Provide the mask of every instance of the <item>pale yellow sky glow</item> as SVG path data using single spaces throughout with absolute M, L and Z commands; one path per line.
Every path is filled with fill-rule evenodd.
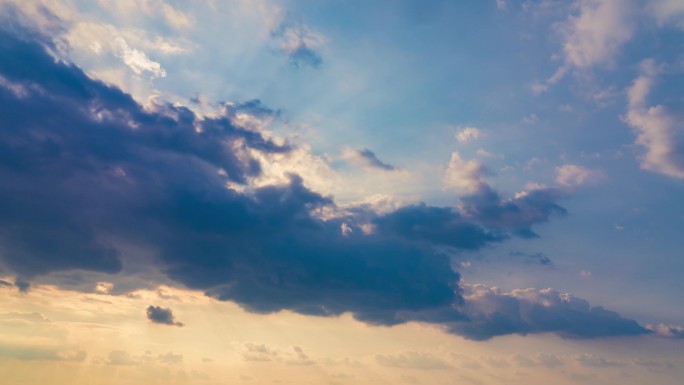
M 279 383 L 304 384 L 383 384 L 406 383 L 441 384 L 548 384 L 573 384 L 582 379 L 590 379 L 596 383 L 619 380 L 624 384 L 643 384 L 657 377 L 660 384 L 673 383 L 682 373 L 683 352 L 676 353 L 677 341 L 641 337 L 639 352 L 621 348 L 620 344 L 629 345 L 624 339 L 593 341 L 564 340 L 553 336 L 506 336 L 483 342 L 475 342 L 445 333 L 435 326 L 412 323 L 393 327 L 373 326 L 356 321 L 348 314 L 338 317 L 311 317 L 285 312 L 264 315 L 249 313 L 232 303 L 217 301 L 197 292 L 163 286 L 156 290 L 142 290 L 119 296 L 61 290 L 51 286 L 35 286 L 27 293 L 20 293 L 15 289 L 2 289 L 0 300 L 0 375 L 10 384 L 256 384 Z M 146 320 L 145 309 L 150 305 L 172 309 L 176 320 L 183 323 L 182 327 L 154 323 Z

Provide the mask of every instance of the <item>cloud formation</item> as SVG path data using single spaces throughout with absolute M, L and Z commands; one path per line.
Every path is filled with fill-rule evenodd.
M 585 167 L 573 164 L 566 164 L 556 167 L 555 171 L 556 173 L 556 183 L 562 186 L 569 187 L 576 187 L 597 182 L 604 178 L 605 174 L 599 170 L 592 170 Z
M 684 125 L 684 117 L 678 115 L 661 105 L 648 106 L 647 100 L 656 80 L 659 71 L 653 59 L 646 59 L 641 64 L 641 72 L 628 90 L 628 105 L 626 121 L 637 132 L 636 144 L 643 147 L 646 151 L 641 161 L 641 168 L 679 179 L 684 179 L 684 135 L 681 130 Z
M 318 51 L 326 42 L 325 37 L 320 33 L 301 23 L 293 23 L 286 20 L 276 29 L 271 34 L 277 41 L 279 46 L 279 50 L 288 56 L 291 64 L 296 67 L 300 67 L 307 65 L 316 68 L 320 67 L 323 62 L 321 55 Z
M 333 199 L 306 188 L 303 178 L 291 173 L 286 183 L 252 186 L 249 182 L 263 174 L 258 154 L 287 154 L 293 147 L 270 139 L 255 126 L 244 127 L 235 117 L 234 103 L 213 117 L 200 117 L 186 107 L 164 104 L 144 108 L 119 89 L 91 79 L 71 63 L 56 62 L 46 51 L 50 44 L 30 34 L 0 30 L 0 75 L 0 114 L 5 119 L 0 131 L 0 199 L 0 261 L 5 268 L 26 280 L 50 273 L 80 269 L 115 274 L 127 263 L 150 264 L 174 281 L 222 300 L 231 300 L 252 312 L 273 312 L 285 309 L 304 314 L 337 315 L 348 312 L 364 322 L 388 325 L 414 320 L 450 325 L 452 331 L 478 340 L 509 333 L 551 332 L 581 337 L 643 333 L 638 324 L 602 309 L 570 305 L 558 299 L 549 310 L 526 297 L 493 293 L 463 297 L 459 274 L 453 270 L 446 250 L 475 250 L 514 236 L 535 236 L 531 227 L 565 211 L 557 204 L 560 194 L 554 189 L 532 190 L 507 200 L 481 179 L 482 169 L 478 163 L 464 162 L 457 153 L 452 158 L 452 171 L 467 192 L 455 209 L 418 204 L 380 213 L 362 207 L 338 217 L 323 219 L 314 213 L 336 208 Z M 170 309 L 149 306 L 146 313 L 152 322 L 179 326 Z M 254 101 L 237 107 L 245 114 L 272 113 Z M 149 262 L 127 251 L 131 244 L 155 256 Z M 502 308 L 492 313 L 480 306 L 485 299 Z M 516 313 L 504 305 L 512 301 L 523 311 Z M 295 349 L 295 354 L 303 363 L 306 358 Z M 560 295 L 541 293 L 552 300 Z M 376 231 L 363 231 L 370 225 Z
M 454 323 L 449 327 L 452 332 L 473 340 L 485 340 L 495 336 L 514 333 L 524 335 L 530 333 L 552 332 L 566 338 L 589 338 L 613 336 L 650 334 L 651 331 L 641 326 L 633 320 L 624 318 L 618 314 L 599 307 L 591 307 L 587 301 L 567 293 L 563 294 L 551 289 L 525 289 L 504 293 L 497 289 L 481 285 L 464 285 L 464 304 L 462 310 L 468 317 L 468 321 Z
M 156 306 L 149 306 L 146 310 L 147 317 L 151 322 L 156 323 L 180 327 L 184 326 L 184 324 L 175 320 L 172 310 L 168 308 L 164 308 Z
M 634 26 L 631 16 L 633 4 L 631 0 L 577 0 L 574 5 L 579 8 L 579 15 L 569 17 L 562 29 L 565 36 L 564 53 L 567 64 L 579 68 L 585 68 L 600 64 L 608 64 L 612 62 L 619 49 L 632 37 Z

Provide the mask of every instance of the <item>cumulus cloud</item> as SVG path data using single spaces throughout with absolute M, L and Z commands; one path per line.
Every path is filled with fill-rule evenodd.
M 387 171 L 393 171 L 397 170 L 395 167 L 389 164 L 382 161 L 377 157 L 375 153 L 368 149 L 359 149 L 345 148 L 342 155 L 346 159 L 358 165 L 365 167 Z
M 550 86 L 558 82 L 572 69 L 587 69 L 599 65 L 609 66 L 613 64 L 621 48 L 631 39 L 635 29 L 635 23 L 634 19 L 635 7 L 633 0 L 576 0 L 570 7 L 578 12 L 571 15 L 562 23 L 558 27 L 563 45 L 564 64 L 556 70 L 556 72 L 543 82 L 536 82 L 531 85 L 532 92 L 536 95 L 546 92 Z
M 445 184 L 450 187 L 453 187 L 464 194 L 474 194 L 480 192 L 487 184 L 481 179 L 487 172 L 485 166 L 474 160 L 464 161 L 458 152 L 453 152 L 445 173 L 443 179 Z
M 151 322 L 156 323 L 180 327 L 184 326 L 184 324 L 175 320 L 172 310 L 168 308 L 164 308 L 156 306 L 149 306 L 146 310 L 147 317 Z
M 632 0 L 578 0 L 576 4 L 580 13 L 569 17 L 562 30 L 565 39 L 564 50 L 566 63 L 577 68 L 585 68 L 600 64 L 612 63 L 619 50 L 632 36 L 634 28 L 634 23 L 631 19 L 633 8 Z
M 566 338 L 588 338 L 612 336 L 648 334 L 652 332 L 633 320 L 624 318 L 618 314 L 599 307 L 591 307 L 587 301 L 566 293 L 562 294 L 552 289 L 522 289 L 506 293 L 494 288 L 481 285 L 464 285 L 464 304 L 462 310 L 468 317 L 468 321 L 455 323 L 449 328 L 452 332 L 470 339 L 483 340 L 499 335 L 516 333 L 524 335 L 529 333 L 552 332 Z
M 658 69 L 653 59 L 647 59 L 641 63 L 641 72 L 628 90 L 628 106 L 625 121 L 636 130 L 637 136 L 635 143 L 645 149 L 641 163 L 643 169 L 680 179 L 684 179 L 684 130 L 684 118 L 680 115 L 670 111 L 662 105 L 649 106 L 647 100 L 657 78 Z
M 605 174 L 599 170 L 592 170 L 585 167 L 573 164 L 565 164 L 555 168 L 556 176 L 556 183 L 566 187 L 576 187 L 597 182 L 605 178 Z

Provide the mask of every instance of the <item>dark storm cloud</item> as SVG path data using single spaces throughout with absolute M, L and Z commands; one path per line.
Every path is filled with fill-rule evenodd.
M 503 199 L 498 192 L 486 184 L 477 193 L 460 198 L 464 217 L 482 224 L 494 229 L 505 229 L 521 237 L 528 238 L 539 236 L 531 229 L 532 225 L 548 221 L 553 215 L 562 216 L 566 214 L 566 210 L 556 202 L 563 196 L 561 191 L 549 188 L 529 191 L 512 199 Z
M 76 268 L 112 273 L 121 270 L 120 253 L 108 241 L 105 233 L 140 224 L 129 224 L 136 209 L 140 215 L 156 201 L 165 199 L 166 191 L 173 191 L 185 185 L 220 184 L 216 170 L 223 169 L 229 179 L 239 183 L 260 172 L 258 161 L 238 157 L 236 151 L 226 151 L 227 146 L 247 147 L 267 152 L 287 151 L 285 147 L 275 145 L 258 134 L 235 127 L 226 116 L 200 120 L 188 109 L 166 105 L 153 112 L 145 111 L 128 95 L 115 88 L 90 79 L 74 66 L 55 62 L 39 44 L 26 41 L 0 30 L 0 48 L 5 59 L 0 62 L 0 75 L 3 81 L 0 90 L 0 114 L 3 118 L 0 134 L 0 176 L 5 182 L 0 188 L 0 226 L 2 259 L 14 272 L 27 277 L 52 271 Z
M 172 310 L 168 308 L 164 308 L 156 306 L 149 306 L 146 310 L 147 317 L 151 322 L 168 325 L 181 327 L 185 325 L 184 324 L 175 320 Z
M 291 175 L 288 183 L 238 191 L 226 187 L 227 181 L 242 186 L 261 173 L 261 165 L 249 153 L 287 153 L 291 148 L 270 141 L 257 132 L 233 124 L 231 108 L 214 118 L 200 118 L 187 108 L 169 105 L 145 109 L 120 90 L 89 78 L 76 66 L 57 61 L 45 52 L 45 43 L 0 31 L 0 179 L 0 262 L 22 282 L 51 272 L 85 270 L 116 274 L 128 260 L 148 264 L 121 250 L 147 249 L 156 256 L 155 267 L 177 282 L 222 300 L 231 300 L 253 312 L 271 312 L 286 309 L 305 314 L 334 315 L 349 311 L 359 320 L 386 325 L 415 320 L 452 325 L 452 331 L 478 339 L 509 333 L 554 332 L 570 336 L 604 336 L 639 331 L 639 325 L 602 309 L 579 310 L 558 305 L 558 312 L 542 308 L 516 314 L 514 302 L 495 314 L 473 313 L 461 294 L 459 274 L 451 269 L 449 257 L 438 250 L 453 249 L 478 249 L 516 234 L 532 236 L 531 227 L 564 210 L 555 203 L 559 195 L 551 190 L 537 190 L 512 200 L 505 200 L 489 187 L 463 200 L 463 211 L 415 204 L 381 216 L 365 209 L 343 218 L 323 220 L 311 214 L 314 210 L 334 206 L 333 200 L 308 189 L 298 175 Z M 177 325 L 170 310 L 152 306 L 146 310 L 151 321 Z M 255 101 L 236 106 L 247 114 L 272 116 L 273 112 Z M 363 225 L 374 225 L 376 232 L 363 232 Z
M 503 236 L 492 233 L 484 229 L 480 226 L 464 218 L 457 212 L 450 208 L 431 207 L 421 204 L 419 205 L 402 207 L 393 212 L 377 218 L 374 220 L 379 232 L 405 239 L 463 249 L 478 249 L 489 243 L 500 241 Z
M 533 289 L 517 290 L 510 293 L 502 293 L 497 290 L 480 285 L 465 286 L 464 305 L 459 309 L 468 317 L 467 321 L 452 323 L 449 328 L 451 332 L 475 340 L 485 340 L 499 335 L 539 333 L 548 332 L 575 339 L 648 334 L 652 332 L 633 320 L 625 318 L 616 313 L 597 306 L 592 308 L 586 300 L 567 294 L 561 294 L 551 289 L 537 290 Z
M 268 312 L 286 309 L 309 314 L 339 314 L 348 310 L 368 322 L 395 323 L 397 310 L 412 311 L 450 304 L 458 299 L 456 287 L 460 276 L 450 268 L 448 256 L 435 252 L 429 245 L 382 235 L 344 237 L 341 231 L 342 220 L 324 221 L 309 214 L 313 209 L 333 204 L 332 200 L 307 189 L 295 174 L 286 185 L 261 187 L 245 194 L 225 187 L 228 180 L 239 184 L 260 173 L 260 164 L 246 155 L 248 149 L 269 153 L 289 151 L 287 147 L 275 145 L 257 133 L 234 126 L 228 116 L 199 119 L 187 108 L 164 105 L 153 111 L 145 110 L 120 90 L 90 79 L 75 66 L 54 61 L 40 44 L 18 38 L 6 32 L 0 36 L 0 48 L 5 58 L 0 64 L 0 75 L 5 80 L 0 88 L 0 112 L 5 119 L 0 134 L 0 175 L 5 182 L 0 187 L 0 233 L 3 239 L 0 259 L 10 270 L 26 278 L 57 271 L 78 269 L 114 273 L 121 270 L 122 261 L 136 256 L 122 254 L 115 240 L 156 250 L 158 267 L 176 281 L 221 299 L 232 300 L 252 311 Z M 256 102 L 241 106 L 252 111 L 261 106 Z

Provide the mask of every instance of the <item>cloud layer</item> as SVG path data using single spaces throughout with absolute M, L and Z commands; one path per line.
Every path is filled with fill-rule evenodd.
M 186 107 L 162 104 L 145 109 L 120 90 L 89 78 L 76 66 L 56 61 L 47 52 L 51 45 L 27 32 L 0 31 L 0 52 L 5 59 L 0 64 L 0 114 L 6 119 L 0 131 L 0 205 L 1 263 L 24 280 L 57 271 L 84 270 L 116 274 L 128 263 L 149 263 L 174 281 L 219 299 L 233 301 L 253 312 L 272 312 L 286 309 L 305 314 L 336 315 L 350 311 L 358 320 L 387 325 L 413 320 L 453 325 L 451 331 L 477 340 L 508 333 L 554 332 L 570 336 L 586 337 L 643 333 L 642 327 L 605 310 L 556 299 L 553 307 L 533 306 L 538 300 L 494 293 L 463 298 L 459 274 L 450 267 L 449 251 L 474 250 L 513 236 L 535 236 L 532 227 L 565 210 L 557 204 L 559 192 L 548 189 L 531 191 L 507 200 L 482 180 L 480 165 L 464 161 L 455 153 L 450 166 L 453 175 L 466 190 L 458 209 L 415 205 L 380 214 L 361 208 L 325 221 L 314 213 L 336 208 L 333 200 L 307 188 L 301 176 L 291 174 L 288 183 L 252 188 L 248 181 L 261 175 L 262 165 L 256 155 L 292 152 L 292 147 L 269 139 L 257 129 L 241 125 L 229 108 L 214 117 L 200 117 Z M 148 307 L 148 318 L 157 323 L 177 324 L 170 309 Z M 127 246 L 147 251 L 155 258 L 148 262 L 129 252 Z M 496 304 L 494 312 L 479 311 L 484 298 Z

